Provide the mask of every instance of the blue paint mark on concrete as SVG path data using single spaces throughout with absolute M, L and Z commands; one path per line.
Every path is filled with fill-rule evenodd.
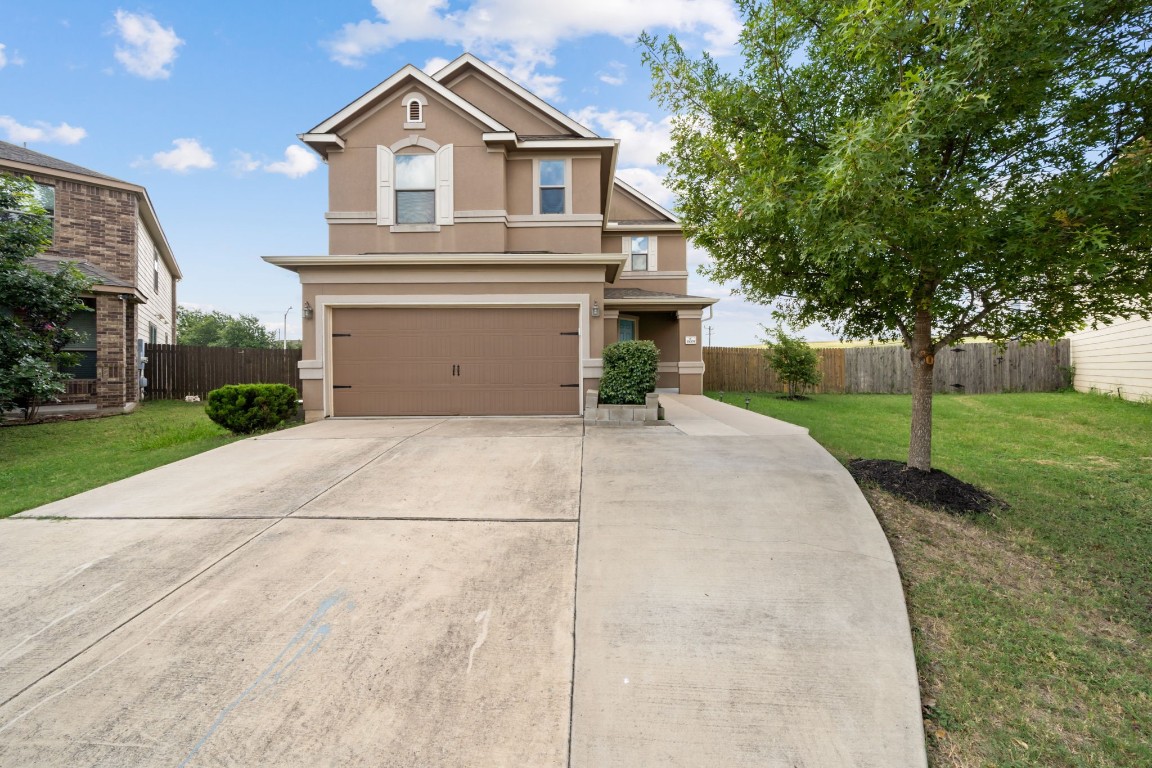
M 317 650 L 331 632 L 331 624 L 320 622 L 329 611 L 346 599 L 346 593 L 342 590 L 338 590 L 323 600 L 304 624 L 297 631 L 277 656 L 260 674 L 257 678 L 221 711 L 202 737 L 179 764 L 180 768 L 186 767 L 214 734 L 229 715 L 267 679 L 272 684 L 278 683 L 281 678 L 306 651 L 310 655 Z M 346 607 L 351 608 L 352 604 L 350 600 Z

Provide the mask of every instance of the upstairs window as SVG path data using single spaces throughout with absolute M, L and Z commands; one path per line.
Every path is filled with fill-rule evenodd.
M 539 214 L 566 214 L 567 180 L 567 163 L 563 160 L 540 160 L 539 165 Z
M 453 145 L 440 146 L 424 138 L 411 137 L 390 147 L 377 146 L 377 226 L 412 227 L 418 228 L 398 231 L 435 231 L 435 227 L 454 224 L 453 171 Z
M 631 238 L 631 250 L 630 267 L 632 271 L 648 271 L 649 238 L 645 236 L 635 236 Z
M 396 224 L 434 224 L 436 220 L 436 157 L 431 154 L 407 154 L 396 156 Z
M 45 210 L 47 220 L 54 230 L 55 202 L 55 187 L 43 184 L 35 183 L 33 192 L 39 205 Z M 29 215 L 29 210 L 0 210 L 0 220 L 13 220 L 16 216 Z M 54 235 L 54 231 L 50 231 L 50 236 Z

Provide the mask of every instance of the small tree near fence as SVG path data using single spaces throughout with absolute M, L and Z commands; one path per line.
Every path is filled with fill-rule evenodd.
M 765 335 L 762 339 L 766 346 L 764 354 L 768 365 L 787 386 L 788 399 L 798 399 L 804 388 L 819 386 L 822 376 L 818 369 L 819 355 L 815 350 L 800 338 L 788 336 L 781 327 L 772 329 L 762 326 Z

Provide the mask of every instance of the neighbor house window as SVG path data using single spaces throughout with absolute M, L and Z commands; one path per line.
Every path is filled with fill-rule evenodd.
M 159 292 L 160 276 L 160 262 L 158 254 L 154 254 L 154 291 L 158 293 Z
M 396 224 L 434 224 L 436 220 L 435 212 L 436 182 L 436 157 L 431 154 L 396 155 Z
M 65 351 L 76 354 L 79 359 L 75 366 L 61 367 L 60 371 L 71 375 L 76 379 L 97 379 L 96 322 L 95 299 L 84 299 L 84 304 L 88 309 L 75 313 L 69 321 L 67 326 L 77 332 L 78 336 L 64 347 Z
M 34 191 L 37 201 L 45 211 L 49 224 L 54 227 L 55 203 L 55 188 L 48 185 L 36 183 Z M 29 211 L 23 210 L 0 210 L 0 220 L 11 220 L 20 215 L 27 215 Z M 48 236 L 52 236 L 54 232 L 50 231 Z
M 635 236 L 631 238 L 631 250 L 630 267 L 632 271 L 648 271 L 649 238 L 645 236 Z
M 566 214 L 567 163 L 563 160 L 540 160 L 539 165 L 539 214 Z
M 158 328 L 153 324 L 149 322 L 148 331 L 148 342 L 150 345 L 154 345 L 158 343 Z

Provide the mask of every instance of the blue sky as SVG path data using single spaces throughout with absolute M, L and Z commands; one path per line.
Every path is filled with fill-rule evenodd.
M 6 4 L 0 35 L 0 139 L 7 140 L 147 187 L 185 277 L 177 289 L 180 304 L 252 314 L 279 331 L 288 307 L 288 338 L 300 337 L 297 276 L 262 262 L 260 256 L 326 253 L 326 168 L 295 138 L 408 63 L 431 69 L 468 49 L 600 133 L 622 139 L 619 175 L 667 205 L 673 202 L 661 185 L 656 155 L 667 147 L 668 118 L 649 97 L 650 84 L 634 41 L 641 30 L 677 34 L 693 51 L 706 50 L 730 61 L 740 23 L 730 0 L 396 0 L 312 2 L 152 2 L 137 5 L 89 1 Z M 723 298 L 712 321 L 714 345 L 754 344 L 760 322 L 770 323 L 768 310 L 729 296 L 729 290 L 692 274 L 690 292 Z M 707 257 L 696 251 L 694 266 Z

